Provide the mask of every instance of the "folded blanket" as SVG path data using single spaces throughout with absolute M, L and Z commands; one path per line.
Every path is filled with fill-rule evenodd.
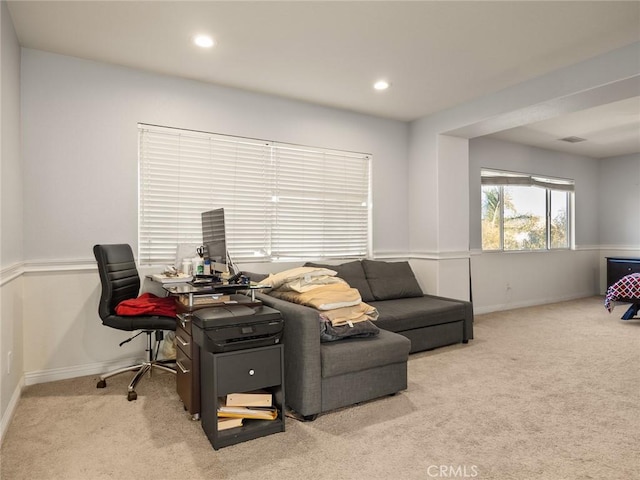
M 376 320 L 378 317 L 378 311 L 373 307 L 361 301 L 358 305 L 323 311 L 320 314 L 322 318 L 330 322 L 334 326 L 338 326 L 351 323 L 351 324 L 368 320 Z
M 129 316 L 152 315 L 176 317 L 176 306 L 174 297 L 158 297 L 151 293 L 144 293 L 136 298 L 125 300 L 119 303 L 115 308 L 116 313 L 121 316 Z
M 323 268 L 309 267 L 298 267 L 274 274 L 270 274 L 267 278 L 260 282 L 263 285 L 268 285 L 275 289 L 279 289 L 283 284 L 296 281 L 297 280 L 308 283 L 313 281 L 314 278 L 319 277 L 335 276 L 336 272 L 335 271 Z
M 337 283 L 335 284 L 323 285 L 306 292 L 285 291 L 273 290 L 269 292 L 270 295 L 290 302 L 309 306 L 321 310 L 329 310 L 357 305 L 361 303 L 361 298 L 358 290 L 350 287 L 345 283 Z
M 301 293 L 309 291 L 320 287 L 324 285 L 340 283 L 347 284 L 344 280 L 338 277 L 326 275 L 320 275 L 318 276 L 314 276 L 307 278 L 298 278 L 281 284 L 277 289 L 279 291 L 293 291 Z

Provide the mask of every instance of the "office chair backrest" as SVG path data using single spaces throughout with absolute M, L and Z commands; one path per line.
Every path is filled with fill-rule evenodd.
M 115 308 L 121 301 L 137 297 L 140 289 L 140 280 L 131 247 L 127 244 L 114 244 L 110 245 L 95 245 L 93 250 L 97 263 L 102 287 L 102 291 L 99 306 L 99 315 L 103 321 L 111 316 L 115 315 Z

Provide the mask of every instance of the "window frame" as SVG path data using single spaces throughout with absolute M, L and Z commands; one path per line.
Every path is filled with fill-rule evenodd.
M 552 177 L 486 168 L 481 168 L 481 198 L 484 199 L 484 186 L 497 187 L 499 198 L 500 214 L 499 235 L 499 248 L 485 249 L 484 244 L 484 211 L 481 207 L 481 249 L 483 253 L 494 253 L 545 252 L 571 250 L 575 248 L 575 181 L 571 179 Z M 535 249 L 531 248 L 523 249 L 505 249 L 505 197 L 504 190 L 506 186 L 536 187 L 545 189 L 545 248 Z M 567 239 L 566 246 L 558 247 L 553 247 L 551 243 L 552 217 L 552 195 L 554 191 L 562 191 L 566 193 L 566 231 Z

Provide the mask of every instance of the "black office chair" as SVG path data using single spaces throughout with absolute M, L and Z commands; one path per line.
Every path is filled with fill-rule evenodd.
M 106 379 L 118 374 L 131 371 L 137 372 L 129 384 L 127 397 L 129 401 L 137 400 L 136 385 L 148 371 L 150 375 L 153 369 L 162 370 L 176 374 L 176 370 L 167 365 L 171 363 L 175 364 L 175 360 L 157 360 L 158 349 L 164 330 L 176 331 L 176 318 L 164 316 L 120 316 L 115 313 L 115 308 L 121 301 L 138 297 L 140 287 L 140 280 L 131 247 L 127 244 L 115 244 L 111 245 L 94 245 L 93 250 L 97 263 L 102 287 L 102 291 L 99 305 L 99 315 L 104 325 L 121 330 L 130 331 L 142 330 L 119 344 L 121 346 L 144 332 L 147 336 L 147 360 L 142 363 L 119 369 L 100 376 L 96 388 L 106 388 Z M 155 332 L 156 349 L 154 353 L 152 336 Z

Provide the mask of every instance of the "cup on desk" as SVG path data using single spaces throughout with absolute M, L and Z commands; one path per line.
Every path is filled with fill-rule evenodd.
M 185 275 L 190 275 L 191 269 L 191 265 L 192 265 L 190 260 L 184 260 L 182 263 L 182 273 Z

